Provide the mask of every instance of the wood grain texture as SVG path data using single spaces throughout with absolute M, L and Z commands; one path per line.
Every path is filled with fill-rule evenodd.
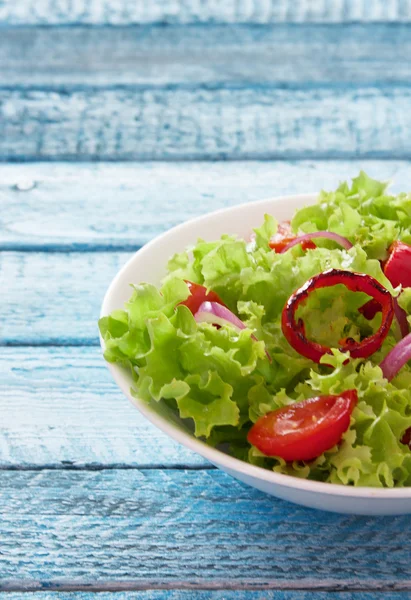
M 315 0 L 226 0 L 222 3 L 211 0 L 204 1 L 170 0 L 118 0 L 78 0 L 74 2 L 66 2 L 59 0 L 27 0 L 23 2 L 13 2 L 13 0 L 1 0 L 0 5 L 0 23 L 11 25 L 31 24 L 60 25 L 81 23 L 95 25 L 110 24 L 114 25 L 136 23 L 205 23 L 209 22 L 226 23 L 256 23 L 261 24 L 283 22 L 370 22 L 374 21 L 407 22 L 411 21 L 411 5 L 409 0 L 337 0 L 330 2 Z
M 62 86 L 112 87 L 117 85 L 150 86 L 229 86 L 266 85 L 307 87 L 312 86 L 354 85 L 369 86 L 400 84 L 408 85 L 411 77 L 411 38 L 409 25 L 350 25 L 342 27 L 319 25 L 296 27 L 292 25 L 259 27 L 251 26 L 181 26 L 165 27 L 161 26 L 100 28 L 75 27 L 67 28 L 24 28 L 4 29 L 0 37 L 0 82 L 7 87 L 16 86 L 20 88 Z
M 25 593 L 23 599 L 20 593 L 6 592 L 0 593 L 0 600 L 135 600 L 194 600 L 241 600 L 331 600 L 380 600 L 410 600 L 411 592 L 387 592 L 383 591 L 363 592 L 333 592 L 331 597 L 330 592 L 306 591 L 290 591 L 266 590 L 262 591 L 244 590 L 220 590 L 216 591 L 208 590 L 172 590 L 153 590 L 118 592 L 32 592 Z
M 245 162 L 220 163 L 196 162 L 180 163 L 60 164 L 14 164 L 0 165 L 0 204 L 1 210 L 0 249 L 96 250 L 101 249 L 134 250 L 166 230 L 186 220 L 214 210 L 268 197 L 297 193 L 306 193 L 335 188 L 340 181 L 353 177 L 363 168 L 372 176 L 393 181 L 393 191 L 407 191 L 411 189 L 411 164 L 407 162 L 386 161 Z M 102 282 L 101 292 L 106 282 Z
M 197 468 L 209 466 L 206 460 L 175 443 L 144 419 L 122 394 L 113 381 L 104 362 L 99 348 L 0 348 L 0 469 L 17 468 L 112 468 L 120 465 L 124 468 L 137 467 Z
M 26 589 L 93 589 L 149 589 L 161 587 L 212 589 L 242 588 L 296 590 L 410 590 L 411 583 L 409 525 L 409 517 L 366 518 L 318 512 L 285 503 L 238 483 L 220 471 L 112 471 L 95 472 L 77 471 L 2 472 L 0 494 L 0 586 L 1 590 Z
M 0 324 L 0 343 L 5 344 L 24 343 L 36 345 L 55 344 L 96 344 L 98 336 L 97 322 L 103 297 L 111 280 L 130 255 L 122 253 L 107 253 L 79 254 L 21 253 L 5 252 L 0 255 L 0 287 L 2 291 L 2 309 L 7 316 Z
M 411 89 L 392 86 L 388 89 L 311 89 L 303 90 L 258 88 L 250 89 L 169 89 L 147 90 L 131 89 L 59 91 L 0 90 L 0 160 L 115 159 L 169 159 L 314 158 L 409 158 L 411 154 Z

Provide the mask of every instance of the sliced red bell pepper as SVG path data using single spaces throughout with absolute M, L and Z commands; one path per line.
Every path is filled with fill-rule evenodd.
M 380 311 L 381 313 L 381 306 L 376 300 L 372 299 L 371 299 L 358 309 L 361 314 L 368 320 L 372 320 Z
M 351 338 L 346 339 L 339 349 L 344 352 L 349 351 L 352 358 L 366 358 L 378 350 L 388 333 L 394 316 L 394 305 L 392 296 L 381 284 L 369 275 L 336 269 L 331 269 L 311 278 L 289 298 L 282 312 L 282 330 L 290 345 L 300 354 L 318 363 L 325 354 L 331 353 L 331 348 L 307 339 L 305 335 L 302 320 L 296 320 L 296 313 L 299 306 L 308 298 L 309 294 L 318 289 L 325 287 L 330 287 L 338 284 L 342 284 L 353 292 L 364 292 L 380 304 L 382 311 L 382 323 L 377 332 L 358 343 Z

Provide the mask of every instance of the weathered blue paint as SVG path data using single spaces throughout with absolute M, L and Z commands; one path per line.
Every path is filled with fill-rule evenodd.
M 411 38 L 409 25 L 381 25 L 349 25 L 339 28 L 334 25 L 311 25 L 307 26 L 281 25 L 263 27 L 247 26 L 229 27 L 225 26 L 167 27 L 162 26 L 101 28 L 23 28 L 2 30 L 0 38 L 0 81 L 3 86 L 24 88 L 59 87 L 94 87 L 100 88 L 124 85 L 145 88 L 164 86 L 194 87 L 201 85 L 210 87 L 291 86 L 295 88 L 350 86 L 409 85 L 411 74 Z
M 93 251 L 100 250 L 134 250 L 168 229 L 184 221 L 217 209 L 264 198 L 289 194 L 317 192 L 321 189 L 334 189 L 340 181 L 356 176 L 362 167 L 371 175 L 393 181 L 393 189 L 399 192 L 411 190 L 411 163 L 391 161 L 340 161 L 266 162 L 242 161 L 225 163 L 191 162 L 177 163 L 55 164 L 0 165 L 0 200 L 1 212 L 0 249 L 15 250 Z M 13 279 L 19 276 L 19 272 L 8 272 Z
M 218 470 L 199 471 L 159 470 L 108 470 L 97 472 L 56 470 L 37 472 L 2 472 L 0 492 L 0 589 L 6 590 L 24 584 L 27 589 L 67 589 L 90 585 L 99 590 L 109 582 L 113 589 L 150 589 L 154 587 L 238 589 L 251 588 L 371 591 L 377 589 L 409 591 L 411 586 L 409 560 L 409 517 L 381 518 L 358 517 L 313 511 L 277 500 L 237 482 Z
M 184 90 L 180 89 L 140 90 L 130 89 L 67 91 L 34 91 L 0 90 L 0 159 L 46 160 L 51 159 L 151 159 L 205 158 L 209 159 L 342 157 L 411 158 L 411 88 L 393 87 L 388 89 L 329 90 L 251 89 Z
M 99 253 L 31 253 L 5 252 L 0 255 L 0 283 L 2 291 L 2 308 L 9 317 L 1 323 L 0 334 L 0 344 L 59 345 L 96 344 L 98 339 L 97 322 L 104 293 L 114 275 L 125 262 L 130 254 L 105 252 Z
M 176 24 L 174 23 L 193 24 L 212 22 L 234 24 L 247 22 L 260 24 L 290 22 L 300 23 L 309 22 L 324 22 L 333 23 L 387 21 L 392 22 L 411 22 L 411 8 L 408 0 L 350 0 L 325 2 L 317 0 L 227 0 L 223 2 L 205 1 L 165 0 L 116 0 L 78 0 L 74 2 L 60 2 L 56 0 L 25 0 L 25 2 L 15 2 L 11 0 L 2 0 L 0 7 L 0 23 L 7 25 L 25 25 L 29 24 L 52 25 L 82 24 L 99 25 L 123 25 L 149 23 Z
M 0 348 L 0 469 L 17 468 L 111 468 L 118 466 L 125 468 L 138 467 L 197 468 L 210 466 L 204 459 L 172 441 L 144 419 L 118 389 L 105 365 L 99 348 L 49 348 Z

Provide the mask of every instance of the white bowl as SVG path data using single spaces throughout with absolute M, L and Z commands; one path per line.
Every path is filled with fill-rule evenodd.
M 239 480 L 271 495 L 309 507 L 335 512 L 371 515 L 389 515 L 411 513 L 411 488 L 394 489 L 356 488 L 333 484 L 309 481 L 277 473 L 245 463 L 209 446 L 194 437 L 192 433 L 176 415 L 160 402 L 149 405 L 145 402 L 134 398 L 130 393 L 131 377 L 127 371 L 116 365 L 108 364 L 109 368 L 118 386 L 144 416 L 167 435 L 208 460 L 216 466 Z M 264 200 L 218 211 L 187 222 L 174 228 L 147 244 L 128 261 L 113 280 L 104 298 L 101 315 L 105 316 L 115 309 L 121 308 L 130 296 L 130 283 L 147 282 L 157 284 L 165 274 L 167 259 L 176 252 L 182 251 L 186 246 L 195 243 L 198 237 L 211 241 L 218 238 L 224 233 L 237 234 L 241 237 L 249 236 L 251 229 L 261 224 L 265 213 L 273 214 L 279 221 L 290 218 L 296 209 L 316 201 L 316 195 L 299 195 Z

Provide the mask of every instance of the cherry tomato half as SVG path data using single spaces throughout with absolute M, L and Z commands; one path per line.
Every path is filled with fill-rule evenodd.
M 278 229 L 276 234 L 270 239 L 269 245 L 276 253 L 280 253 L 285 247 L 297 237 L 291 230 L 291 225 L 289 221 L 284 221 L 278 225 Z M 304 251 L 308 249 L 315 249 L 316 247 L 315 243 L 310 240 L 305 241 L 301 242 L 301 246 Z
M 396 241 L 391 245 L 389 257 L 384 265 L 384 273 L 394 287 L 396 287 L 401 284 L 404 287 L 411 287 L 411 246 L 401 241 Z
M 280 457 L 287 461 L 300 460 L 311 460 L 319 456 L 325 451 L 330 449 L 340 441 L 343 434 L 349 427 L 351 414 L 358 400 L 357 390 L 349 390 L 337 395 L 321 396 L 295 403 L 268 413 L 257 421 L 248 433 L 248 441 L 266 455 Z
M 187 306 L 194 316 L 196 314 L 201 304 L 206 301 L 211 302 L 215 302 L 220 304 L 226 306 L 220 298 L 215 292 L 211 291 L 210 290 L 207 294 L 207 290 L 204 286 L 185 280 L 190 292 L 190 294 L 186 300 L 179 304 Z

